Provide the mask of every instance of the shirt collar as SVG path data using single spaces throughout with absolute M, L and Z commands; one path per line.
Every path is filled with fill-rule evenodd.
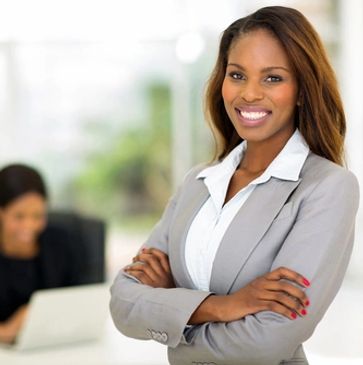
M 267 168 L 259 177 L 255 179 L 252 183 L 257 184 L 268 181 L 272 176 L 279 179 L 285 180 L 298 181 L 302 167 L 309 153 L 309 146 L 297 128 L 294 133 L 287 142 L 284 147 Z M 218 164 L 205 168 L 198 174 L 196 178 L 199 179 L 205 178 L 212 181 L 226 178 L 228 176 L 232 176 L 239 164 L 247 147 L 247 141 L 243 141 L 237 146 Z

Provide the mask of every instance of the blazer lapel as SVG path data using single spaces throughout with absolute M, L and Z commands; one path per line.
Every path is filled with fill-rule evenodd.
M 299 184 L 301 180 L 295 181 L 285 181 L 272 178 L 267 182 L 257 186 L 236 215 L 227 230 L 217 251 L 212 270 L 210 286 L 210 290 L 219 294 L 225 295 L 229 292 L 238 274 L 241 270 L 256 246 L 259 242 L 286 201 Z
M 188 188 L 186 196 L 180 199 L 180 203 L 176 210 L 178 210 L 175 215 L 177 218 L 177 222 L 173 224 L 173 228 L 170 234 L 169 253 L 170 259 L 173 264 L 173 273 L 174 277 L 180 286 L 186 288 L 196 288 L 189 274 L 185 260 L 185 247 L 187 235 L 191 224 L 196 215 L 209 196 L 208 190 L 202 180 L 195 180 Z

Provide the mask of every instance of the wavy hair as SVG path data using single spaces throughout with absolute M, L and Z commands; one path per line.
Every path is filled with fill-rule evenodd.
M 270 31 L 281 43 L 286 53 L 297 81 L 299 90 L 299 104 L 295 113 L 295 123 L 308 144 L 311 151 L 340 165 L 344 165 L 344 141 L 346 129 L 345 115 L 334 72 L 329 61 L 320 37 L 305 16 L 295 9 L 279 6 L 272 6 L 262 8 L 251 14 L 234 22 L 223 32 L 219 47 L 219 51 L 216 64 L 207 85 L 205 100 L 205 112 L 216 142 L 215 160 L 222 160 L 241 140 L 229 118 L 225 109 L 221 91 L 226 71 L 230 47 L 242 35 L 258 29 L 265 29 Z

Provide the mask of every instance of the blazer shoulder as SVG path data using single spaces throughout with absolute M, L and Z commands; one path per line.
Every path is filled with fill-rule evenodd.
M 325 158 L 310 152 L 308 157 L 302 170 L 302 178 L 310 176 L 314 176 L 318 179 L 323 179 L 327 178 L 336 179 L 350 180 L 358 182 L 357 177 L 347 168 L 339 165 Z
M 310 152 L 301 172 L 302 185 L 309 185 L 314 188 L 320 188 L 326 190 L 333 189 L 337 192 L 341 192 L 345 191 L 356 198 L 359 198 L 359 185 L 358 180 L 354 173 L 349 170 L 345 167 L 339 165 L 327 159 Z
M 189 182 L 195 180 L 199 173 L 212 164 L 208 163 L 205 163 L 205 162 L 196 165 L 189 170 L 184 176 L 182 184 L 188 183 Z

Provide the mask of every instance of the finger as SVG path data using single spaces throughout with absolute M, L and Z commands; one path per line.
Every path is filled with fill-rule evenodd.
M 166 272 L 170 272 L 171 271 L 170 268 L 169 258 L 167 254 L 160 250 L 155 248 L 151 248 L 147 251 L 152 254 L 158 258 L 163 268 Z
M 153 281 L 157 281 L 159 276 L 148 263 L 144 262 L 138 262 L 133 264 L 124 270 L 128 273 L 129 273 L 129 270 L 145 272 L 144 273 L 149 276 L 149 278 Z
M 297 318 L 297 316 L 296 312 L 292 311 L 286 307 L 277 302 L 271 301 L 262 301 L 262 304 L 264 308 L 264 310 L 272 311 L 272 312 L 280 314 L 286 317 L 291 320 L 293 320 Z
M 160 276 L 165 276 L 166 273 L 161 263 L 157 257 L 155 255 L 151 254 L 144 254 L 142 253 L 137 256 L 139 260 L 140 261 L 144 262 L 151 266 L 154 271 Z
M 128 269 L 125 269 L 126 273 L 134 277 L 139 280 L 142 284 L 144 284 L 152 286 L 152 282 L 153 283 L 151 279 L 144 271 Z
M 299 314 L 301 316 L 306 316 L 307 312 L 305 308 L 300 301 L 293 297 L 286 294 L 286 293 L 282 292 L 264 291 L 261 295 L 261 299 L 276 302 L 280 304 L 290 311 L 290 312 L 294 312 Z
M 311 285 L 310 284 L 309 280 L 300 274 L 292 270 L 285 267 L 280 267 L 265 275 L 264 277 L 269 280 L 277 280 L 286 279 L 295 282 L 301 286 L 305 287 L 309 287 Z
M 310 303 L 308 297 L 304 291 L 292 284 L 288 282 L 284 281 L 267 281 L 266 285 L 266 289 L 277 292 L 284 292 L 290 296 L 295 298 L 297 300 L 304 306 L 308 306 Z

